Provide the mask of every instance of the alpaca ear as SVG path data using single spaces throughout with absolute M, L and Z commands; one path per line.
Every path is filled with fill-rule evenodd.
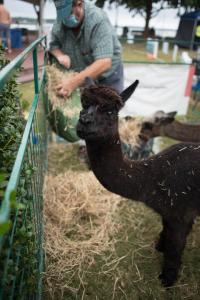
M 95 86 L 95 84 L 94 80 L 90 77 L 86 77 L 85 80 L 85 87 L 88 88 L 92 86 Z
M 160 125 L 166 125 L 173 122 L 175 118 L 175 116 L 177 113 L 177 111 L 174 111 L 166 113 L 163 111 L 158 111 L 157 113 L 156 111 L 155 118 L 155 123 L 159 124 Z
M 175 116 L 177 112 L 175 111 L 171 112 L 170 112 L 166 114 L 166 117 L 164 121 L 163 122 L 164 124 L 168 124 L 173 122 L 175 118 Z
M 128 100 L 135 90 L 139 82 L 139 80 L 136 80 L 136 81 L 123 91 L 120 95 L 122 99 L 123 102 L 126 102 Z
M 169 118 L 174 118 L 177 113 L 177 111 L 171 111 L 173 112 L 169 112 L 168 115 Z

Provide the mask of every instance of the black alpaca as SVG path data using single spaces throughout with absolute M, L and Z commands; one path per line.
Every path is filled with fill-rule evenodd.
M 192 227 L 194 219 L 200 212 L 200 144 L 190 143 L 182 143 L 174 145 L 156 155 L 144 160 L 138 161 L 130 161 L 123 158 L 118 130 L 118 113 L 137 86 L 138 80 L 119 96 L 113 89 L 103 86 L 90 85 L 84 90 L 81 98 L 83 109 L 80 114 L 79 121 L 77 125 L 77 133 L 81 139 L 85 139 L 91 167 L 95 175 L 102 185 L 110 191 L 130 199 L 143 202 L 150 207 L 162 217 L 163 227 L 156 249 L 163 252 L 164 256 L 164 262 L 162 272 L 160 276 L 163 285 L 167 287 L 173 285 L 177 278 L 179 268 L 181 264 L 181 258 L 186 242 L 186 238 Z

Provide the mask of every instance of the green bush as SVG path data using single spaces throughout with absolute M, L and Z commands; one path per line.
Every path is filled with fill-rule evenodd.
M 19 146 L 24 128 L 25 123 L 22 115 L 21 111 L 18 86 L 16 79 L 17 74 L 15 74 L 5 85 L 0 94 L 0 202 L 1 202 L 8 180 L 10 176 Z M 4 49 L 0 45 L 0 71 L 10 62 L 5 58 Z
M 32 210 L 33 196 L 31 193 L 31 179 L 35 176 L 35 168 L 29 160 L 27 153 L 24 156 L 23 165 L 20 174 L 19 182 L 16 191 L 11 192 L 10 203 L 11 208 L 9 220 L 0 224 L 0 236 L 4 236 L 4 242 L 0 254 L 0 299 L 32 299 L 37 287 L 39 263 L 37 259 L 39 245 L 36 240 L 35 221 Z M 20 104 L 20 100 L 21 94 L 16 79 L 19 72 L 18 70 L 15 75 L 6 83 L 0 94 L 0 208 L 3 199 L 7 184 L 11 174 L 25 127 L 25 123 Z M 0 71 L 10 62 L 4 57 L 4 51 L 0 46 Z

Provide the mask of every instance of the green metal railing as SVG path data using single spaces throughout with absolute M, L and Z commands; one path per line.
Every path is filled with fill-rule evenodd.
M 0 209 L 0 224 L 11 222 L 12 225 L 10 231 L 0 237 L 0 262 L 3 267 L 0 271 L 0 299 L 18 299 L 22 300 L 35 299 L 41 299 L 42 291 L 42 274 L 44 266 L 43 261 L 43 250 L 42 246 L 43 240 L 43 191 L 44 175 L 46 167 L 47 155 L 47 130 L 46 119 L 42 101 L 45 96 L 45 75 L 44 66 L 42 67 L 40 79 L 38 73 L 38 47 L 43 47 L 44 53 L 44 65 L 45 59 L 46 37 L 41 37 L 34 42 L 4 68 L 0 73 L 0 91 L 13 75 L 17 68 L 20 67 L 30 53 L 32 53 L 33 63 L 35 93 L 22 139 L 2 203 Z M 14 209 L 10 208 L 13 200 L 18 204 Z

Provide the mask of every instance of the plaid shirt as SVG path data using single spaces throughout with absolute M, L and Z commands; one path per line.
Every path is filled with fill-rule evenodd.
M 60 22 L 56 21 L 53 26 L 51 39 L 50 46 L 50 50 L 58 49 L 58 48 L 71 57 L 71 68 L 75 71 L 79 72 L 84 69 L 98 59 L 107 58 L 112 58 L 112 66 L 109 70 L 102 74 L 99 78 L 100 79 L 106 78 L 113 74 L 116 68 L 121 62 L 121 46 L 114 29 L 110 23 L 108 18 L 106 14 L 101 9 L 86 1 L 85 0 L 84 9 L 84 19 L 79 33 L 76 37 L 73 33 L 72 30 L 67 28 Z

